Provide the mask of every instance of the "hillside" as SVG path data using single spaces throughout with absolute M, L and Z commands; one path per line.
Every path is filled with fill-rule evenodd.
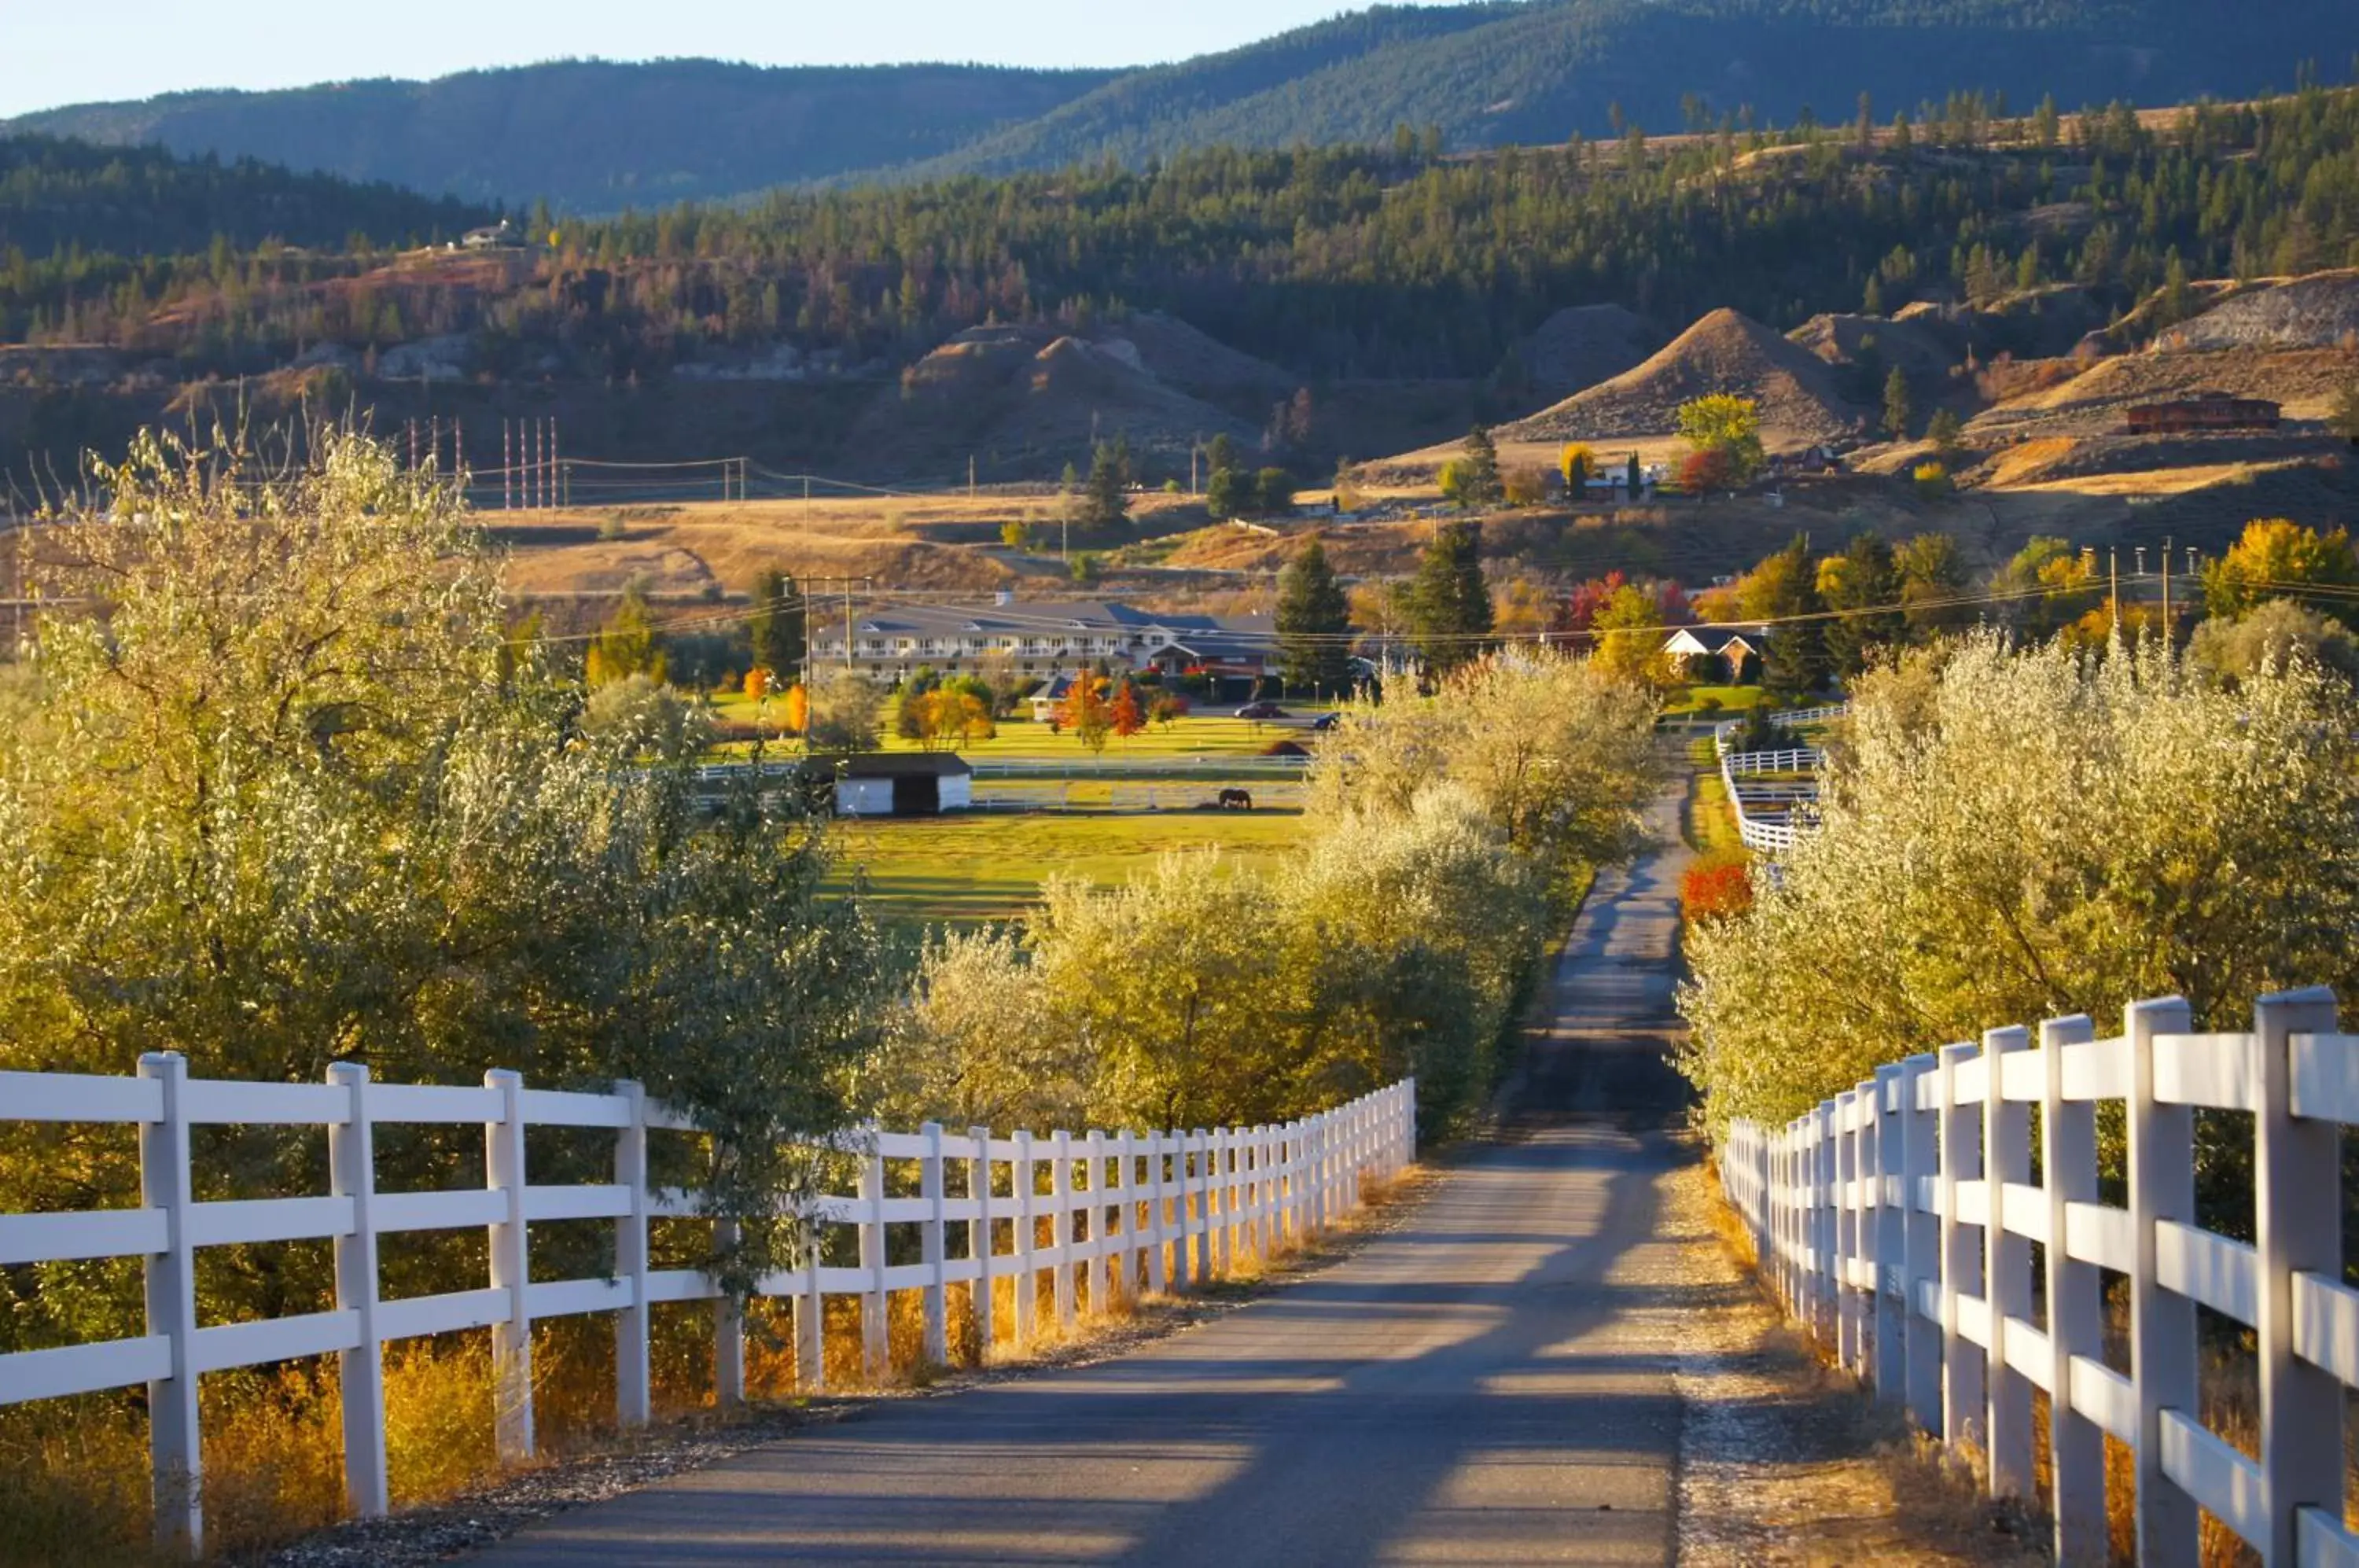
M 2232 7 L 2212 0 L 1527 0 L 1517 3 L 1372 7 L 1190 61 L 1126 71 L 1035 71 L 951 65 L 768 69 L 704 60 L 560 62 L 417 82 L 360 82 L 265 93 L 212 92 L 60 108 L 0 124 L 9 129 L 261 158 L 484 201 L 547 199 L 560 209 L 597 214 L 686 200 L 727 200 L 782 185 L 1046 169 L 1113 158 L 1130 166 L 1203 147 L 1390 143 L 1397 127 L 1433 128 L 1450 148 L 1613 137 L 1628 123 L 1667 133 L 1720 122 L 1848 121 L 1863 91 L 1889 113 L 1975 91 L 2026 110 L 2049 93 L 2061 106 L 2243 97 L 2293 83 L 2304 60 L 2338 73 L 2359 49 L 2359 9 L 2341 0 L 2275 0 L 2267 7 Z
M 956 65 L 766 69 L 701 60 L 632 64 L 571 60 L 417 82 L 377 80 L 262 93 L 209 92 L 60 108 L 0 123 L 0 131 L 35 132 L 113 145 L 156 144 L 178 152 L 255 158 L 482 201 L 545 200 L 561 210 L 600 212 L 734 196 L 866 168 L 919 161 L 964 145 L 1006 123 L 1031 119 L 1107 80 L 1105 71 L 1037 71 Z
M 110 148 L 35 136 L 0 136 L 0 256 L 14 249 L 38 257 L 68 248 L 123 255 L 172 256 L 205 251 L 218 237 L 242 250 L 268 239 L 303 246 L 341 245 L 358 234 L 384 245 L 452 237 L 492 218 L 487 209 L 453 200 L 433 200 L 386 184 L 363 184 L 246 160 L 225 163 L 211 158 L 181 158 L 157 148 Z
M 1539 0 L 1538 4 L 1372 8 L 1231 51 L 1123 76 L 1039 118 L 933 160 L 912 173 L 1009 172 L 1114 157 L 1129 164 L 1204 145 L 1279 146 L 1386 140 L 1398 125 L 1436 126 L 1451 147 L 1561 142 L 1569 133 L 1611 137 L 1625 121 L 1657 130 L 1692 128 L 1690 114 L 1847 119 L 1862 92 L 1894 108 L 1977 90 L 2027 108 L 2049 93 L 2062 105 L 2240 96 L 2291 82 L 2303 60 L 2347 61 L 2359 48 L 2359 10 L 2338 0 L 2290 0 L 2257 11 L 2200 0 Z

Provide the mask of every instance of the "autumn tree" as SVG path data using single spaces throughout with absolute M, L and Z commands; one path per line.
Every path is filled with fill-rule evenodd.
M 2347 529 L 2339 527 L 2325 533 L 2282 517 L 2248 522 L 2238 540 L 2220 559 L 2205 565 L 2203 582 L 2206 608 L 2210 615 L 2232 619 L 2269 598 L 2300 597 L 2303 588 L 2350 586 L 2359 582 L 2359 567 Z M 2320 607 L 2348 621 L 2359 618 L 2359 609 L 2343 595 L 2322 595 Z
M 1146 720 L 1133 682 L 1126 675 L 1119 680 L 1107 711 L 1107 724 L 1114 736 L 1126 741 L 1146 727 Z
M 1560 452 L 1558 466 L 1565 485 L 1568 498 L 1577 501 L 1583 497 L 1588 481 L 1601 476 L 1602 469 L 1599 458 L 1593 448 L 1582 442 L 1571 442 L 1563 446 Z
M 1102 754 L 1107 743 L 1112 722 L 1104 678 L 1084 669 L 1073 674 L 1066 695 L 1055 712 L 1060 727 L 1074 735 L 1093 754 Z
M 1307 692 L 1331 692 L 1347 683 L 1349 670 L 1349 610 L 1346 595 L 1331 567 L 1321 541 L 1314 536 L 1307 539 L 1279 574 L 1276 616 L 1282 679 L 1288 689 Z
M 1708 394 L 1681 404 L 1676 413 L 1680 433 L 1692 452 L 1723 453 L 1732 485 L 1741 485 L 1751 479 L 1764 463 L 1758 404 L 1756 400 L 1728 394 Z
M 1602 670 L 1659 691 L 1677 684 L 1669 657 L 1663 649 L 1664 615 L 1656 596 L 1636 585 L 1625 583 L 1596 611 L 1591 626 L 1594 635 L 1593 657 Z
M 1820 561 L 1814 585 L 1824 608 L 1832 613 L 1824 624 L 1823 638 L 1831 672 L 1847 681 L 1865 668 L 1872 649 L 1898 642 L 1907 624 L 1900 609 L 1901 585 L 1892 546 L 1878 534 L 1864 532 L 1854 537 L 1843 553 Z
M 627 588 L 615 611 L 588 645 L 585 659 L 586 679 L 592 688 L 642 674 L 658 682 L 664 681 L 668 661 L 654 635 L 645 593 L 636 583 Z

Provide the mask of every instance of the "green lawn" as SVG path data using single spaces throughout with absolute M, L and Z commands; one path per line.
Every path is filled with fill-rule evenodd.
M 1289 812 L 1173 811 L 1120 816 L 1080 813 L 954 814 L 930 819 L 842 821 L 837 830 L 846 865 L 864 868 L 871 892 L 889 916 L 966 923 L 1007 918 L 1035 903 L 1043 881 L 1062 872 L 1104 885 L 1121 882 L 1149 868 L 1165 851 L 1218 845 L 1236 866 L 1267 866 L 1301 838 L 1302 817 Z
M 1696 685 L 1688 687 L 1674 694 L 1665 704 L 1662 712 L 1668 716 L 1691 716 L 1710 712 L 1720 717 L 1736 717 L 1769 701 L 1767 693 L 1759 686 Z

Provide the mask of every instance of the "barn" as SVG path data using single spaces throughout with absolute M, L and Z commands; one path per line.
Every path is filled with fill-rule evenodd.
M 836 813 L 848 816 L 927 816 L 973 806 L 972 768 L 965 760 L 953 755 L 932 753 L 867 753 L 848 757 L 837 763 L 834 796 Z

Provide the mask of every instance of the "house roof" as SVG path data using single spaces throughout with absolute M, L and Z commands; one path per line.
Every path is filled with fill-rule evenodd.
M 1664 644 L 1664 651 L 1711 656 L 1723 655 L 1733 647 L 1750 652 L 1759 650 L 1767 639 L 1767 627 L 1758 625 L 1747 626 L 1696 626 L 1675 628 Z
M 1151 612 L 1114 601 L 1020 601 L 1003 605 L 921 604 L 886 606 L 856 619 L 855 635 L 949 637 L 977 636 L 1039 637 L 1075 634 L 1140 636 L 1159 628 L 1176 637 L 1215 633 L 1266 641 L 1274 638 L 1274 621 L 1267 615 L 1232 616 Z
M 950 753 L 863 753 L 843 757 L 836 763 L 837 776 L 845 779 L 886 779 L 906 777 L 944 777 L 971 775 L 972 768 L 963 758 Z

